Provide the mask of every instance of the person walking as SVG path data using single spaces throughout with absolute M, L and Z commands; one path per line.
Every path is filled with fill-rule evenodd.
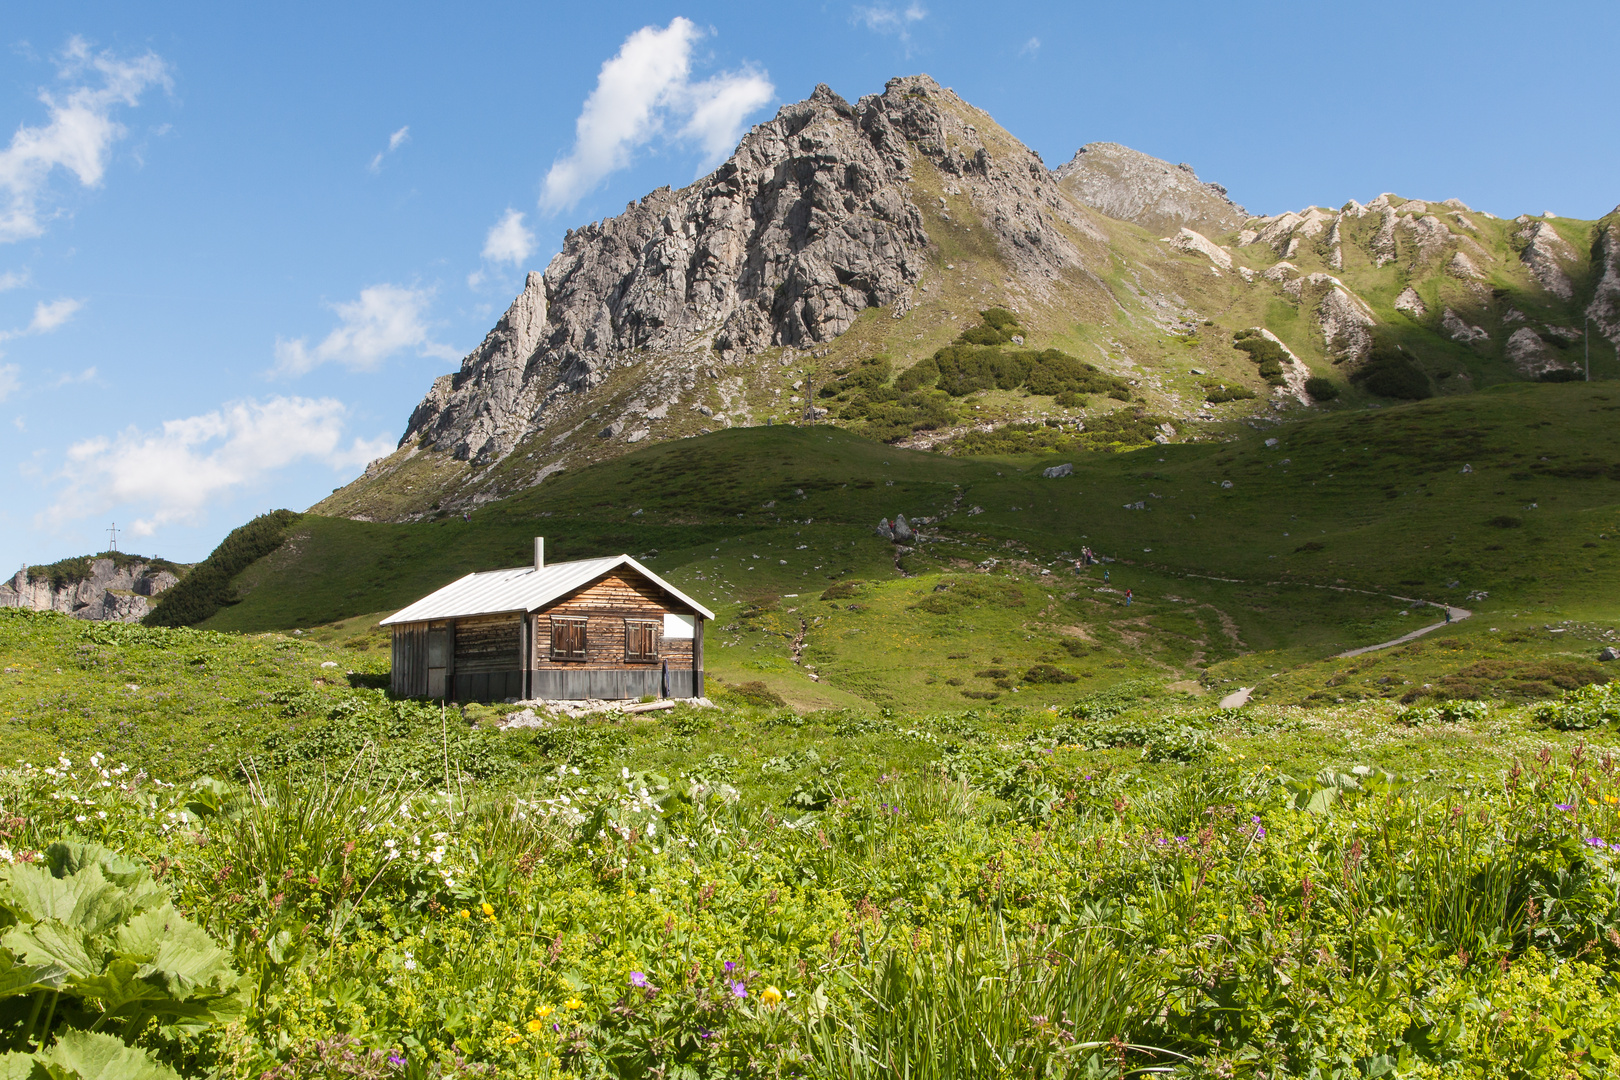
M 1126 596 L 1127 606 L 1131 606 L 1133 601 L 1133 591 L 1129 588 L 1126 589 Z
M 1110 578 L 1110 571 L 1105 567 L 1104 578 L 1105 583 L 1109 582 Z

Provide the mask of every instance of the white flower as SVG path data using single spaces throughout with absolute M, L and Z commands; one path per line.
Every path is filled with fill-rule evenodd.
M 621 779 L 627 779 L 630 777 L 630 773 L 627 767 L 623 767 L 621 770 Z
M 106 819 L 108 816 L 107 812 L 103 810 L 98 811 L 96 816 L 101 819 Z
M 75 821 L 80 823 L 84 822 L 88 820 L 88 815 L 76 815 Z
M 403 965 L 406 970 L 415 970 L 416 966 L 416 962 L 412 954 L 407 950 L 404 955 L 405 959 Z

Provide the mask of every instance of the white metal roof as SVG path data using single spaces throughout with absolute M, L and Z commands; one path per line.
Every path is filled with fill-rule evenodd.
M 712 620 L 715 614 L 627 555 L 545 565 L 537 570 L 533 567 L 470 573 L 380 621 L 385 625 L 510 612 L 531 612 L 544 607 L 621 566 L 630 567 L 705 618 Z

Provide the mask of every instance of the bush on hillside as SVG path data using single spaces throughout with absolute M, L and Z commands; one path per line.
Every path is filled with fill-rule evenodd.
M 1305 381 L 1305 392 L 1314 400 L 1320 402 L 1334 400 L 1339 396 L 1340 392 L 1336 384 L 1324 377 L 1318 376 L 1312 376 Z
M 1224 403 L 1236 400 L 1247 400 L 1254 399 L 1257 395 L 1253 390 L 1242 386 L 1232 386 L 1218 385 L 1205 391 L 1205 401 L 1214 404 Z
M 279 548 L 293 525 L 303 516 L 284 509 L 259 516 L 231 532 L 212 553 L 174 586 L 162 594 L 157 605 L 143 620 L 144 625 L 174 627 L 195 625 L 239 600 L 233 584 L 234 578 L 254 562 Z
M 1565 692 L 1558 701 L 1544 703 L 1536 709 L 1536 716 L 1539 721 L 1560 731 L 1587 730 L 1620 721 L 1620 686 L 1614 683 L 1594 684 Z
M 1380 396 L 1404 400 L 1419 400 L 1431 397 L 1433 392 L 1429 379 L 1408 353 L 1387 333 L 1376 327 L 1372 346 L 1365 363 L 1351 375 L 1352 381 L 1362 384 L 1365 389 Z

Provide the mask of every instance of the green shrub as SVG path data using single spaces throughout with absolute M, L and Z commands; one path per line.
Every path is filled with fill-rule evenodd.
M 1233 386 L 1217 385 L 1206 390 L 1205 399 L 1208 403 L 1217 404 L 1224 403 L 1236 400 L 1247 400 L 1254 399 L 1257 395 L 1253 390 L 1242 386 Z
M 1481 722 L 1489 719 L 1490 709 L 1484 702 L 1455 700 L 1436 705 L 1407 707 L 1395 717 L 1396 722 L 1412 727 L 1431 726 L 1464 722 Z
M 232 580 L 254 562 L 279 548 L 302 515 L 283 509 L 259 516 L 231 532 L 211 554 L 159 598 L 157 605 L 143 620 L 144 625 L 175 627 L 195 625 L 238 600 Z
M 1366 362 L 1351 375 L 1351 381 L 1360 383 L 1368 391 L 1380 396 L 1405 400 L 1419 400 L 1431 397 L 1433 392 L 1429 379 L 1400 345 L 1381 329 L 1375 329 L 1373 343 Z
M 1024 677 L 1025 682 L 1036 684 L 1053 684 L 1070 683 L 1078 681 L 1078 677 L 1051 664 L 1039 664 L 1029 668 Z
M 1334 400 L 1339 396 L 1340 392 L 1336 384 L 1324 377 L 1318 376 L 1312 376 L 1306 380 L 1305 387 L 1306 393 L 1313 399 L 1320 402 Z
M 1535 715 L 1539 721 L 1557 730 L 1587 730 L 1620 721 L 1620 685 L 1613 683 L 1601 684 L 1595 683 L 1564 693 L 1557 702 L 1548 702 L 1537 707 Z
M 939 381 L 940 369 L 935 359 L 930 356 L 924 358 L 909 368 L 899 373 L 894 382 L 895 388 L 903 393 L 933 386 Z

